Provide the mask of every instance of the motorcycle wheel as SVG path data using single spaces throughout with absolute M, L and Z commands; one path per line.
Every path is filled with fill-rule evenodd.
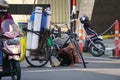
M 105 48 L 104 44 L 100 41 L 95 41 L 93 42 L 94 44 L 91 43 L 89 47 L 89 51 L 91 54 L 92 55 L 95 57 L 99 57 L 103 55 L 105 52 Z
M 11 72 L 12 70 L 11 76 L 12 80 L 21 80 L 21 71 L 20 62 L 18 61 L 12 60 L 11 63 Z

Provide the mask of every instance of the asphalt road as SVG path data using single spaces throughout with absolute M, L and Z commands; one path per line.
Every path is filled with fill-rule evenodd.
M 81 64 L 77 64 L 73 67 L 50 67 L 34 68 L 29 68 L 25 67 L 26 63 L 22 63 L 21 65 L 23 66 L 22 69 L 22 79 L 20 80 L 28 80 L 26 79 L 33 80 L 89 80 L 87 79 L 92 80 L 120 80 L 120 60 L 118 59 L 101 58 L 96 58 L 89 56 L 84 56 L 85 60 L 86 61 L 88 62 L 87 67 L 88 68 L 83 68 L 83 65 Z

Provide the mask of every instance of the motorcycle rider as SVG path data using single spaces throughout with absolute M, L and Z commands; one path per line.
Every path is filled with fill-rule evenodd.
M 11 14 L 8 13 L 9 6 L 7 2 L 4 0 L 0 0 L 0 33 L 9 32 L 10 30 L 10 28 L 6 27 L 3 29 L 1 26 L 2 21 L 8 19 L 12 19 L 13 21 L 13 16 L 12 18 Z M 14 21 L 10 24 L 15 26 L 12 26 L 14 34 L 15 32 L 16 34 L 17 35 L 22 34 L 19 30 L 17 26 L 14 22 Z M 0 41 L 0 72 L 2 69 L 2 50 L 1 52 L 3 45 L 3 43 L 1 39 Z
M 87 35 L 86 39 L 94 36 L 97 35 L 97 34 L 93 28 L 92 29 L 91 21 L 90 21 L 88 16 L 84 15 L 80 18 L 80 21 L 83 25 L 84 29 L 86 33 L 86 37 Z M 88 43 L 88 40 L 86 40 L 84 46 L 83 47 L 83 51 L 87 51 L 86 47 Z

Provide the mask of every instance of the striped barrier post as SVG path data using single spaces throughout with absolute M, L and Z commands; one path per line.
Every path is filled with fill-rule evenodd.
M 76 19 L 77 17 L 76 12 L 77 14 L 76 7 L 76 0 L 71 0 L 72 4 L 72 19 Z M 71 27 L 71 31 L 74 32 L 76 31 L 76 20 L 74 20 L 71 25 L 73 25 Z
M 76 14 L 76 0 L 72 0 L 72 5 L 73 11 L 72 9 L 73 14 Z
M 115 25 L 115 58 L 118 58 L 119 56 L 119 24 L 118 20 L 116 20 Z

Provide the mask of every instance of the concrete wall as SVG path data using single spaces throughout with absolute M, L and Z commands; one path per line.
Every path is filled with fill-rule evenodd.
M 10 4 L 33 4 L 34 2 L 34 0 L 5 0 Z
M 69 10 L 69 4 L 68 0 L 38 0 L 37 3 L 40 4 L 50 4 L 52 11 L 52 18 L 51 16 L 52 21 L 59 24 L 64 23 L 68 20 L 69 20 L 70 13 Z
M 120 0 L 95 0 L 95 3 L 93 11 L 92 17 L 91 21 L 92 19 L 92 24 L 95 30 L 100 34 L 104 32 L 106 30 L 116 21 L 114 20 L 120 20 Z M 110 33 L 114 34 L 114 27 L 113 25 L 112 29 L 111 29 L 105 34 L 112 34 Z
M 95 0 L 82 0 L 81 2 L 80 11 L 79 9 L 80 12 L 79 17 L 83 16 L 81 15 L 85 15 L 89 16 L 90 20 L 92 15 L 92 14 Z

